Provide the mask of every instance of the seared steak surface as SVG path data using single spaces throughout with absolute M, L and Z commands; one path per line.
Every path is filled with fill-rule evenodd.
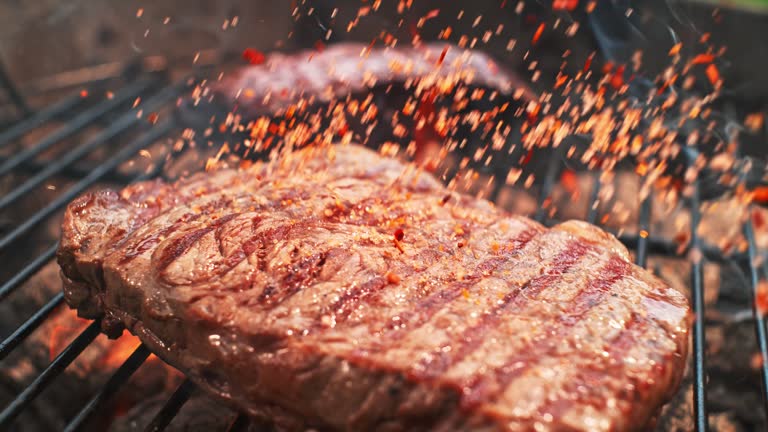
M 288 54 L 270 53 L 263 64 L 247 66 L 210 84 L 213 91 L 225 102 L 223 106 L 231 108 L 236 100 L 240 110 L 252 116 L 270 114 L 302 99 L 308 102 L 327 101 L 385 84 L 402 83 L 419 89 L 452 87 L 458 84 L 486 87 L 505 94 L 517 93 L 517 97 L 532 98 L 532 93 L 522 81 L 481 51 L 465 49 L 445 43 L 429 43 L 414 47 L 373 47 L 359 43 L 336 43 L 321 51 L 311 50 Z
M 632 263 L 626 249 L 612 236 L 588 224 L 572 220 L 548 229 L 526 218 L 505 214 L 486 201 L 449 192 L 432 176 L 354 145 L 304 149 L 269 164 L 257 164 L 247 169 L 202 173 L 169 185 L 160 181 L 135 184 L 119 192 L 107 190 L 81 196 L 66 209 L 59 255 L 68 303 L 88 318 L 103 316 L 107 331 L 126 326 L 162 358 L 181 369 L 205 389 L 258 416 L 269 417 L 283 430 L 489 430 L 637 430 L 645 427 L 661 405 L 675 391 L 685 365 L 688 303 L 684 297 Z

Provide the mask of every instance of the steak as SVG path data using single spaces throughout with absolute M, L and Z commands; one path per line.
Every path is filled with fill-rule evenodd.
M 377 85 L 390 85 L 394 83 L 404 83 L 415 88 L 416 95 L 422 90 L 434 87 L 443 90 L 456 84 L 487 87 L 503 94 L 516 93 L 516 97 L 528 100 L 536 99 L 533 93 L 523 81 L 481 51 L 465 49 L 445 43 L 428 43 L 415 47 L 371 47 L 365 44 L 348 42 L 330 45 L 322 51 L 308 50 L 290 54 L 272 53 L 267 56 L 264 63 L 241 68 L 210 84 L 211 90 L 223 102 L 222 106 L 230 109 L 237 102 L 239 112 L 243 112 L 252 117 L 272 114 L 302 100 L 311 103 L 328 101 L 373 88 Z
M 547 228 L 527 218 L 507 214 L 486 201 L 451 192 L 430 175 L 357 145 L 307 147 L 268 163 L 198 174 L 172 184 L 156 181 L 133 184 L 119 192 L 104 190 L 83 195 L 67 207 L 59 256 L 67 302 L 86 318 L 102 318 L 105 331 L 115 336 L 124 327 L 139 337 L 153 352 L 181 370 L 203 388 L 255 416 L 272 419 L 278 430 L 482 430 L 642 430 L 676 390 L 685 366 L 689 308 L 685 297 L 630 261 L 628 251 L 614 237 L 587 223 L 572 220 Z

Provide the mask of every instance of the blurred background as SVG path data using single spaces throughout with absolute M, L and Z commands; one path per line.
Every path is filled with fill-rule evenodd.
M 234 0 L 212 1 L 202 0 L 120 1 L 75 0 L 67 2 L 52 0 L 5 0 L 0 3 L 0 57 L 10 78 L 30 97 L 40 90 L 41 80 L 66 71 L 144 56 L 160 55 L 172 60 L 190 62 L 196 53 L 213 48 L 236 53 L 248 47 L 265 51 L 288 50 L 311 46 L 317 40 L 323 40 L 326 32 L 323 26 L 335 28 L 330 40 L 357 40 L 368 43 L 383 31 L 407 37 L 410 26 L 434 8 L 440 9 L 440 19 L 429 20 L 418 32 L 424 40 L 434 39 L 449 21 L 453 29 L 451 40 L 455 42 L 463 35 L 482 37 L 485 31 L 504 24 L 504 37 L 494 37 L 479 46 L 506 64 L 520 66 L 530 35 L 536 28 L 536 15 L 551 12 L 551 1 L 486 0 L 435 2 L 415 0 L 404 14 L 397 13 L 398 1 L 382 2 L 379 10 L 360 20 L 360 24 L 347 33 L 345 27 L 370 1 L 349 0 L 299 1 Z M 759 6 L 764 2 L 757 0 L 710 2 L 694 2 L 675 0 L 647 0 L 640 2 L 609 0 L 597 2 L 635 6 L 636 14 L 655 17 L 657 31 L 645 35 L 648 43 L 660 42 L 651 38 L 664 37 L 663 25 L 692 34 L 711 33 L 711 39 L 728 48 L 726 58 L 731 62 L 726 74 L 727 82 L 744 102 L 761 106 L 768 94 L 768 80 L 763 78 L 768 62 L 768 44 L 764 44 L 768 18 Z M 561 43 L 561 49 L 591 51 L 599 47 L 585 20 L 580 20 L 582 27 L 572 42 L 544 40 L 539 51 L 552 51 L 547 43 Z M 646 55 L 646 65 L 658 54 L 666 64 L 667 51 L 655 44 Z M 505 51 L 510 36 L 518 39 L 518 49 L 512 52 Z M 588 1 L 582 1 L 573 14 L 578 19 Z M 292 11 L 299 7 L 301 18 L 295 20 Z M 308 8 L 317 10 L 313 17 L 306 17 Z M 462 9 L 465 13 L 464 19 L 454 19 Z M 518 3 L 524 4 L 523 13 L 518 13 Z M 481 21 L 473 27 L 476 16 L 482 16 Z M 401 19 L 407 21 L 398 27 Z

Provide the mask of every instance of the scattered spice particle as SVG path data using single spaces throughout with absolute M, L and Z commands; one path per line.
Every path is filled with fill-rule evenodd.
M 766 222 L 763 214 L 760 210 L 756 209 L 753 209 L 751 216 L 752 221 L 753 225 L 756 230 L 760 230 L 765 227 Z
M 714 64 L 709 64 L 706 69 L 706 73 L 707 77 L 712 85 L 717 85 L 720 81 L 720 76 L 719 72 L 717 68 Z
M 441 65 L 443 62 L 447 54 L 449 48 L 447 47 L 445 47 L 442 51 L 437 63 L 437 65 Z
M 768 204 L 768 187 L 762 186 L 760 187 L 756 187 L 753 191 L 752 195 L 753 201 L 759 204 Z
M 259 65 L 264 63 L 266 58 L 264 54 L 260 51 L 253 48 L 246 48 L 242 54 L 242 58 L 250 64 L 255 65 Z
M 81 98 L 85 98 L 88 97 L 89 91 L 85 89 L 82 89 L 80 92 L 80 96 Z
M 387 281 L 391 284 L 398 284 L 402 281 L 401 280 L 400 276 L 396 274 L 391 272 L 387 272 L 386 277 Z
M 561 183 L 566 190 L 571 194 L 575 193 L 578 189 L 578 181 L 576 173 L 573 170 L 567 169 L 562 172 L 561 177 Z
M 578 5 L 579 1 L 577 0 L 554 0 L 552 6 L 553 10 L 560 10 L 571 11 L 575 10 Z
M 699 54 L 692 59 L 691 63 L 695 65 L 708 64 L 713 62 L 715 57 L 711 54 Z
M 764 114 L 760 112 L 756 113 L 750 114 L 745 118 L 745 126 L 750 130 L 755 133 L 759 132 L 762 128 L 764 124 Z
M 759 313 L 765 315 L 768 311 L 768 281 L 763 280 L 759 282 L 756 288 L 755 297 L 755 304 L 757 309 Z
M 557 77 L 554 87 L 556 89 L 561 87 L 567 82 L 569 78 L 567 75 L 562 74 Z
M 147 117 L 147 121 L 151 124 L 156 124 L 158 120 L 158 113 L 154 112 L 151 112 Z
M 538 27 L 534 34 L 532 39 L 532 43 L 535 44 L 538 42 L 542 35 L 545 28 L 545 24 L 541 23 Z
M 441 9 L 431 9 L 424 17 L 424 19 L 427 20 L 435 18 L 439 16 L 440 10 Z
M 403 240 L 404 236 L 404 232 L 403 230 L 398 228 L 394 233 L 394 237 L 398 242 Z

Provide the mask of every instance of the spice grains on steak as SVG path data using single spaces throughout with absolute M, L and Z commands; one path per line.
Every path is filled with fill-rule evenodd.
M 124 325 L 167 362 L 179 368 L 203 388 L 255 416 L 271 419 L 278 430 L 518 430 L 642 430 L 677 389 L 686 358 L 689 307 L 686 298 L 631 262 L 627 250 L 614 237 L 582 221 L 568 221 L 548 229 L 527 218 L 505 214 L 486 201 L 448 191 L 430 175 L 356 145 L 341 145 L 301 149 L 273 162 L 198 174 L 171 184 L 155 181 L 135 184 L 119 192 L 108 190 L 83 195 L 67 208 L 59 254 L 67 302 L 87 318 L 103 316 L 106 330 L 116 334 Z

